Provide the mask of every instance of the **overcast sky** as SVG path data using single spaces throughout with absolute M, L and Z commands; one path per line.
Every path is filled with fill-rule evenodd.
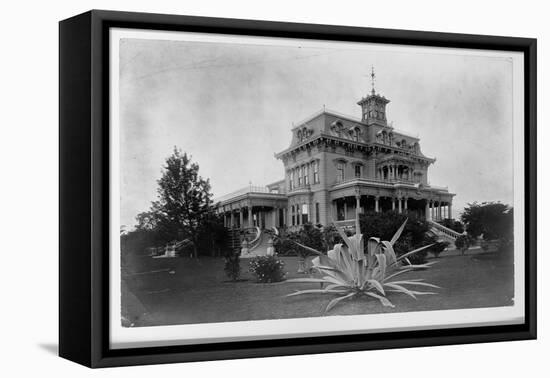
M 513 200 L 512 137 L 512 61 L 506 58 L 406 52 L 370 51 L 329 47 L 272 46 L 130 39 L 121 39 L 120 45 L 121 224 L 131 226 L 139 212 L 146 211 L 156 196 L 157 180 L 161 174 L 161 167 L 175 146 L 188 153 L 199 164 L 201 176 L 210 179 L 214 195 L 219 196 L 248 185 L 264 185 L 284 178 L 283 164 L 273 155 L 289 146 L 293 124 L 325 107 L 360 118 L 360 107 L 355 103 L 370 91 L 370 70 L 373 65 L 376 73 L 376 90 L 391 101 L 387 108 L 387 118 L 398 129 L 419 137 L 423 153 L 438 160 L 429 168 L 428 179 L 432 185 L 447 186 L 456 196 L 453 204 L 455 215 L 469 202 L 496 200 L 511 204 Z

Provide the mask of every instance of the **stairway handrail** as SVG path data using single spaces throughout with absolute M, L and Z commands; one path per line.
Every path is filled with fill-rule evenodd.
M 261 235 L 262 235 L 261 230 L 259 227 L 255 227 L 256 232 L 256 236 L 255 237 L 249 244 L 249 250 L 251 251 L 257 247 L 260 243 Z
M 432 220 L 428 220 L 429 225 L 430 224 L 439 231 L 445 234 L 454 238 L 455 239 L 462 235 L 462 234 L 456 231 L 442 225 Z

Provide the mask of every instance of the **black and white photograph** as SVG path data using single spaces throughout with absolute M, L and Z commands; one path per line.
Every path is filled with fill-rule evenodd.
M 111 33 L 111 133 L 112 236 L 111 299 L 112 345 L 158 345 L 154 339 L 180 343 L 187 338 L 196 342 L 313 335 L 519 323 L 524 322 L 524 239 L 523 218 L 522 60 L 513 52 L 399 46 L 175 32 L 167 33 L 118 29 Z
M 550 185 L 546 167 L 550 158 L 548 117 L 550 29 L 544 2 L 403 0 L 318 2 L 294 0 L 89 0 L 49 2 L 29 1 L 5 3 L 2 27 L 2 186 L 2 313 L 2 377 L 102 377 L 341 378 L 350 374 L 380 378 L 452 378 L 545 376 L 550 330 L 544 322 L 550 310 L 545 289 L 550 286 L 548 239 L 550 204 L 544 188 Z

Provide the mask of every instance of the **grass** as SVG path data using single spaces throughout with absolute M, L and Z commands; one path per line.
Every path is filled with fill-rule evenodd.
M 326 316 L 470 308 L 506 306 L 513 304 L 513 264 L 506 254 L 491 254 L 441 257 L 437 259 L 438 263 L 430 269 L 412 273 L 402 278 L 421 278 L 440 287 L 437 295 L 425 296 L 415 299 L 397 293 L 388 296 L 396 308 L 382 307 L 376 299 L 363 298 L 342 302 L 328 313 L 324 313 L 327 304 L 333 297 L 325 294 L 291 297 L 284 296 L 301 289 L 319 288 L 319 284 L 285 283 L 260 284 L 255 282 L 253 277 L 248 271 L 248 260 L 242 259 L 241 281 L 231 282 L 224 276 L 224 259 L 205 257 L 194 259 L 182 258 L 158 259 L 142 256 L 131 259 L 123 276 L 122 291 L 122 307 L 125 318 L 135 326 L 167 325 Z M 297 273 L 298 259 L 294 257 L 283 257 L 287 279 L 308 277 Z

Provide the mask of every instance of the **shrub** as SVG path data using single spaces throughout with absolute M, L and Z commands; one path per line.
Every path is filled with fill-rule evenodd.
M 441 253 L 450 245 L 450 243 L 445 241 L 440 241 L 442 242 L 436 242 L 429 250 L 437 259 Z
M 278 282 L 283 280 L 286 274 L 284 271 L 284 262 L 280 260 L 273 256 L 260 256 L 253 258 L 249 265 L 249 270 L 256 278 L 257 282 L 264 283 Z
M 429 233 L 430 227 L 429 223 L 425 220 L 417 217 L 408 217 L 405 215 L 393 211 L 389 212 L 368 212 L 362 215 L 360 219 L 360 228 L 366 237 L 375 236 L 383 240 L 389 240 L 400 226 L 405 223 L 400 239 L 395 242 L 394 249 L 397 256 L 401 256 L 411 250 L 428 244 L 432 244 L 437 241 L 435 237 Z M 428 250 L 423 250 L 408 257 L 412 264 L 424 264 L 426 261 Z
M 279 255 L 286 256 L 292 256 L 296 255 L 296 250 L 298 247 L 290 240 L 294 233 L 290 232 L 282 231 L 279 235 L 274 238 L 274 245 L 275 249 Z
M 282 231 L 275 239 L 274 245 L 279 255 L 288 256 L 298 256 L 304 258 L 311 255 L 311 252 L 299 246 L 296 242 L 317 250 L 328 251 L 334 244 L 343 242 L 336 228 L 332 225 L 327 226 L 315 225 L 307 222 L 300 231 L 290 232 Z
M 318 255 L 313 261 L 314 268 L 321 273 L 322 278 L 306 278 L 289 280 L 286 282 L 317 283 L 326 284 L 326 288 L 301 290 L 286 296 L 320 293 L 338 296 L 328 303 L 325 311 L 328 311 L 341 301 L 361 296 L 367 296 L 379 300 L 383 306 L 394 307 L 387 297 L 387 293 L 391 292 L 402 293 L 416 299 L 419 295 L 436 294 L 432 292 L 418 291 L 411 288 L 416 286 L 437 288 L 437 286 L 424 282 L 420 279 L 399 280 L 394 278 L 400 275 L 418 269 L 428 268 L 432 263 L 420 265 L 403 264 L 407 259 L 417 253 L 431 247 L 431 244 L 406 253 L 398 257 L 395 253 L 393 246 L 401 235 L 406 225 L 406 220 L 389 241 L 382 241 L 375 237 L 370 237 L 365 246 L 358 222 L 356 226 L 357 233 L 353 236 L 347 237 L 342 229 L 338 229 L 345 245 L 336 244 L 333 250 L 329 251 L 327 255 L 310 248 L 310 250 Z
M 240 262 L 240 254 L 233 252 L 226 255 L 225 260 L 225 264 L 224 269 L 225 273 L 230 280 L 235 281 L 239 279 L 241 271 Z
M 464 255 L 467 249 L 471 246 L 473 241 L 471 237 L 469 235 L 465 234 L 457 237 L 456 241 L 455 239 L 455 244 L 456 248 L 460 250 L 462 254 L 463 255 Z

